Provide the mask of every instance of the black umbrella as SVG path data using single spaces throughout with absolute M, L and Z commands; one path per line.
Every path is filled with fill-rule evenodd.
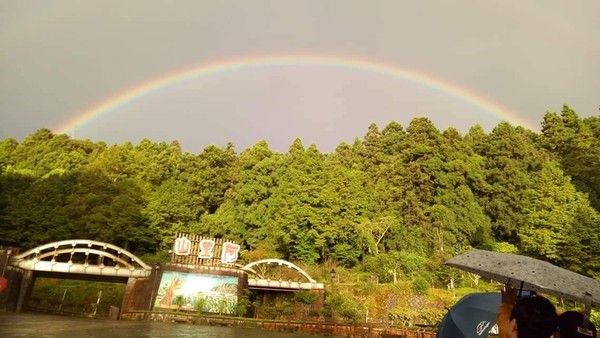
M 442 321 L 438 328 L 436 338 L 474 338 L 487 337 L 488 333 L 495 326 L 498 308 L 501 302 L 501 297 L 500 293 L 474 293 L 466 296 L 459 300 L 448 312 Z
M 457 256 L 449 260 L 445 264 L 454 267 L 479 275 L 483 277 L 519 288 L 545 293 L 563 298 L 581 302 L 587 305 L 600 306 L 600 283 L 593 279 L 559 267 L 547 262 L 529 257 L 520 255 L 493 252 L 484 250 L 474 249 L 466 253 Z

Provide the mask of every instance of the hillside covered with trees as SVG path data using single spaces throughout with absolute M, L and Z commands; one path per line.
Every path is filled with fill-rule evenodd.
M 440 132 L 427 118 L 414 118 L 406 128 L 394 122 L 381 129 L 372 123 L 364 137 L 351 144 L 341 143 L 333 153 L 321 153 L 315 145 L 306 146 L 297 138 L 286 153 L 274 152 L 264 140 L 237 154 L 232 143 L 222 147 L 211 145 L 198 154 L 183 153 L 178 142 L 156 143 L 146 139 L 137 144 L 112 145 L 86 140 L 77 140 L 42 129 L 20 142 L 10 138 L 0 142 L 0 239 L 28 249 L 52 241 L 75 238 L 91 239 L 112 243 L 142 256 L 166 253 L 176 232 L 189 232 L 235 240 L 243 246 L 242 260 L 277 257 L 308 265 L 330 262 L 369 273 L 386 282 L 425 273 L 434 284 L 446 285 L 454 272 L 441 266 L 441 262 L 472 247 L 525 254 L 600 279 L 600 117 L 594 116 L 583 119 L 565 105 L 561 113 L 546 113 L 540 134 L 502 122 L 488 134 L 477 124 L 463 136 L 453 127 Z

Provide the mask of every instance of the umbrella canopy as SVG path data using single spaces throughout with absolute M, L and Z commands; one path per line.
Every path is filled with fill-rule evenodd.
M 600 306 L 600 283 L 593 279 L 559 267 L 544 261 L 520 255 L 493 252 L 484 250 L 474 249 L 466 253 L 457 256 L 445 262 L 446 265 L 458 268 L 479 275 L 483 277 L 516 287 L 531 290 L 581 302 L 593 306 Z
M 464 297 L 455 304 L 448 312 L 442 321 L 437 331 L 436 338 L 474 338 L 487 337 L 488 333 L 495 326 L 498 308 L 501 302 L 501 297 L 500 293 L 474 293 Z

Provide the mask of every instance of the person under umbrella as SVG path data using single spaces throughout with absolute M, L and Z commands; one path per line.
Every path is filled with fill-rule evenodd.
M 498 310 L 497 322 L 499 331 L 499 338 L 549 338 L 556 332 L 558 319 L 555 307 L 550 301 L 543 297 L 537 296 L 521 299 L 515 303 L 516 297 L 516 290 L 509 286 L 505 286 L 502 291 L 501 304 Z
M 478 338 L 487 337 L 489 332 L 495 327 L 496 312 L 500 304 L 501 295 L 497 292 L 475 293 L 469 294 L 461 298 L 446 314 L 437 329 L 436 338 Z
M 589 322 L 584 326 L 584 316 L 582 313 L 575 311 L 566 311 L 559 316 L 558 321 L 558 330 L 554 338 L 597 338 L 597 332 L 595 327 L 593 323 Z

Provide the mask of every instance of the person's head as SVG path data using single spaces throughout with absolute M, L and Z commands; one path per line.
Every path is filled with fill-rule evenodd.
M 593 323 L 589 322 L 587 326 L 583 326 L 584 317 L 582 313 L 575 311 L 568 311 L 561 314 L 558 319 L 558 337 L 563 338 L 597 338 L 597 332 L 595 327 Z
M 522 338 L 549 338 L 556 330 L 558 317 L 555 308 L 550 301 L 542 297 L 530 297 L 518 301 L 513 308 L 511 313 L 508 333 L 511 338 L 515 337 Z

